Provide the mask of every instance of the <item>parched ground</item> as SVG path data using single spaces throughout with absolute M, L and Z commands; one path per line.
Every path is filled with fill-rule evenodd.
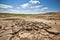
M 60 20 L 48 20 L 37 18 L 30 18 L 26 17 L 28 18 L 16 17 L 10 17 L 8 18 L 0 18 L 0 40 L 60 40 Z

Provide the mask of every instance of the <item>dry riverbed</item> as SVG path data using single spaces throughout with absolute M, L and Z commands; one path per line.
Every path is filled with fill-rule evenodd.
M 29 18 L 15 17 L 10 17 L 8 18 L 0 18 L 0 40 L 60 40 L 60 20 L 48 20 L 36 18 Z

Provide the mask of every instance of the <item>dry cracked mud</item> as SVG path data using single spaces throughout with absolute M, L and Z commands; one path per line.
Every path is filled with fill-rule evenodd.
M 55 29 L 57 28 L 54 28 L 47 24 L 46 23 L 34 21 L 35 22 L 29 21 L 27 21 L 23 19 L 2 19 L 4 20 L 0 20 L 0 40 L 60 40 L 60 32 Z

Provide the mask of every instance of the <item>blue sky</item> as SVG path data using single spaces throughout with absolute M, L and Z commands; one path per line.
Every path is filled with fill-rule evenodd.
M 35 14 L 47 12 L 60 12 L 60 7 L 59 3 L 60 5 L 60 0 L 0 0 L 0 12 L 5 13 L 18 13 L 23 14 L 21 13 L 26 14 Z

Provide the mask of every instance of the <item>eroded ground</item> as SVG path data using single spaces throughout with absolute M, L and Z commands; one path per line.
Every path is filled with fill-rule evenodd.
M 60 20 L 47 20 L 36 18 L 22 18 L 18 17 L 14 18 L 16 17 L 12 17 L 10 18 L 0 18 L 0 40 L 60 40 Z

